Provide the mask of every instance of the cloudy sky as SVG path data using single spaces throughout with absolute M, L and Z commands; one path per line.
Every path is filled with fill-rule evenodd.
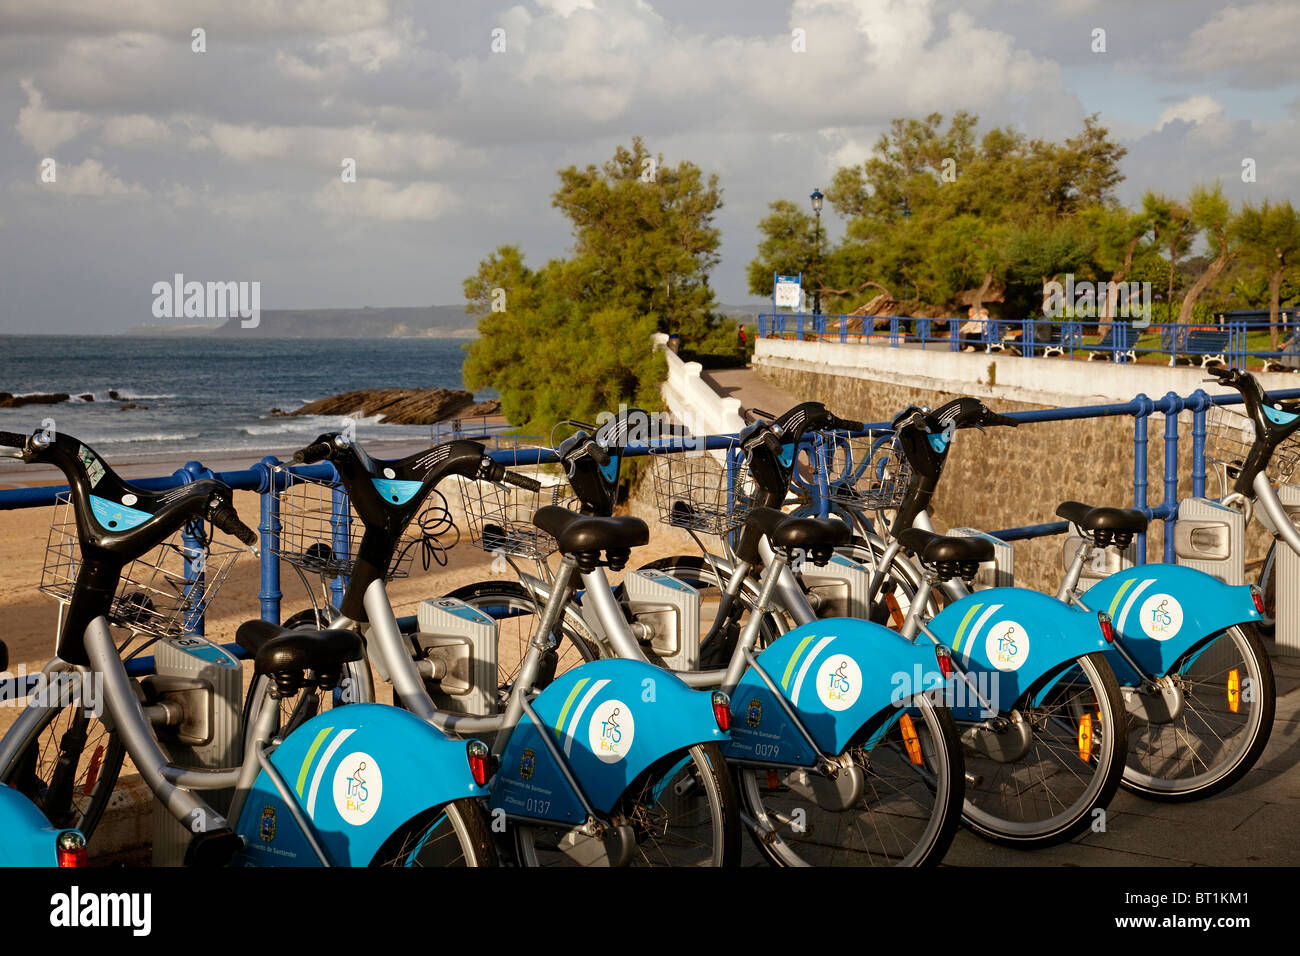
M 723 257 L 713 282 L 726 302 L 749 301 L 743 276 L 767 202 L 782 196 L 802 202 L 842 165 L 861 161 L 890 118 L 965 109 L 1036 136 L 1064 138 L 1096 111 L 1128 147 L 1121 198 L 1131 203 L 1148 187 L 1175 193 L 1218 178 L 1234 199 L 1295 198 L 1300 184 L 1300 4 L 1292 2 L 965 0 L 529 0 L 523 3 L 375 0 L 0 0 L 0 332 L 118 332 L 151 318 L 152 285 L 180 271 L 187 279 L 262 282 L 262 308 L 460 303 L 461 281 L 497 244 L 517 242 L 535 265 L 567 250 L 567 223 L 550 204 L 558 167 L 600 162 L 638 133 L 670 162 L 688 158 L 721 180 Z M 343 159 L 356 159 L 357 182 L 341 182 Z M 1255 159 L 1257 182 L 1241 182 L 1241 161 Z M 193 52 L 193 29 L 205 30 L 206 53 Z M 42 182 L 44 160 L 54 159 L 55 182 Z M 1105 31 L 1105 52 L 1093 52 L 1097 29 Z

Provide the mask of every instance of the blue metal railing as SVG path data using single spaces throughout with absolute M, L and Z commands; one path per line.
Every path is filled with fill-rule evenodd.
M 1243 400 L 1236 394 L 1213 397 L 1199 389 L 1185 398 L 1171 392 L 1156 401 L 1142 394 L 1125 403 L 1013 412 L 1009 416 L 1025 424 L 1096 418 L 1133 416 L 1134 424 L 1133 506 L 1151 519 L 1164 521 L 1162 557 L 1167 562 L 1174 559 L 1174 529 L 1178 511 L 1178 481 L 1179 413 L 1192 412 L 1192 496 L 1204 496 L 1206 417 L 1209 406 L 1239 404 Z M 136 480 L 131 483 L 150 490 L 162 490 L 211 476 L 235 489 L 253 491 L 260 495 L 259 535 L 261 545 L 259 603 L 261 618 L 278 624 L 282 595 L 278 537 L 280 530 L 278 493 L 285 488 L 289 473 L 334 483 L 339 479 L 331 463 L 281 468 L 278 459 L 267 456 L 247 470 L 214 473 L 193 460 L 170 476 Z M 1148 501 L 1148 420 L 1156 411 L 1165 415 L 1161 501 L 1153 506 Z M 715 435 L 700 439 L 666 439 L 647 444 L 630 444 L 626 456 L 642 456 L 658 450 L 697 448 L 735 450 L 736 435 Z M 0 490 L 0 511 L 53 505 L 58 494 L 68 490 L 66 485 Z M 510 467 L 556 463 L 559 459 L 554 449 L 524 447 L 488 452 L 491 458 Z M 1066 533 L 1069 523 L 1061 521 L 1001 529 L 990 533 L 1004 540 L 1013 541 Z M 333 497 L 334 534 L 345 534 L 350 515 L 346 496 L 339 491 Z M 187 566 L 188 587 L 202 588 L 202 568 Z M 1300 388 L 1269 392 L 1270 399 L 1300 399 Z M 342 598 L 344 582 L 336 578 L 331 588 L 336 605 Z M 1145 535 L 1138 537 L 1137 561 L 1145 562 L 1146 544 Z M 867 424 L 871 431 L 888 430 L 888 421 Z M 201 616 L 190 627 L 195 634 L 204 632 Z M 231 651 L 242 656 L 239 645 L 226 645 Z M 131 664 L 137 668 L 150 666 L 143 660 Z
M 1118 364 L 1137 361 L 1142 355 L 1159 355 L 1173 365 L 1182 360 L 1201 365 L 1216 360 L 1235 368 L 1245 368 L 1247 363 L 1271 362 L 1289 368 L 1300 368 L 1300 335 L 1294 324 L 1278 323 L 1283 346 L 1277 350 L 1251 349 L 1248 336 L 1269 331 L 1269 322 L 1243 319 L 1227 319 L 1201 324 L 1154 323 L 1136 330 L 1123 319 L 1109 321 L 1107 333 L 1091 332 L 1098 324 L 1097 320 L 1059 319 L 981 320 L 979 332 L 960 332 L 967 320 L 955 317 L 939 318 L 778 313 L 758 315 L 759 338 L 792 338 L 796 341 L 837 341 L 841 343 L 885 344 L 895 348 L 908 344 L 958 351 L 1015 351 L 1026 357 L 1075 356 L 1076 352 L 1092 355 L 1105 355 Z M 942 333 L 935 334 L 934 323 L 945 323 Z

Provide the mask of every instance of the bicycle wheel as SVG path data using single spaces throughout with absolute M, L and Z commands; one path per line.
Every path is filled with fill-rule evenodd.
M 472 798 L 463 798 L 429 810 L 404 825 L 388 839 L 376 854 L 370 865 L 396 867 L 476 867 L 497 865 L 497 856 L 490 833 L 490 826 L 481 804 Z
M 701 595 L 699 640 L 703 641 L 718 618 L 720 603 L 726 583 L 720 580 L 712 565 L 700 555 L 676 555 L 658 559 L 642 566 L 641 570 L 656 570 L 670 575 L 700 591 Z M 758 595 L 756 582 L 751 579 L 744 583 L 740 598 L 744 606 L 743 613 L 722 637 L 723 641 L 710 657 L 701 659 L 701 668 L 724 666 L 749 617 L 750 610 Z M 758 648 L 765 647 L 787 630 L 787 624 L 775 612 L 764 615 L 759 631 Z
M 629 826 L 635 841 L 627 866 L 732 866 L 740 864 L 740 819 L 734 786 L 717 744 L 695 745 L 661 758 L 628 787 L 608 816 L 612 824 Z M 613 863 L 606 840 L 584 834 L 577 828 L 519 824 L 514 829 L 519 860 L 525 866 L 608 866 Z
M 1071 839 L 1094 824 L 1096 810 L 1106 808 L 1121 780 L 1127 748 L 1125 711 L 1117 682 L 1101 652 L 1080 657 L 1027 692 L 1018 709 L 1032 732 L 1027 752 L 1015 762 L 1004 762 L 982 755 L 966 741 L 965 758 L 967 781 L 964 820 L 975 833 L 994 842 L 1025 849 L 1051 845 Z
M 26 732 L 26 739 L 16 750 L 17 756 L 9 767 L 0 768 L 0 785 L 12 786 L 31 799 L 55 827 L 80 829 L 89 841 L 100 820 L 118 779 L 124 758 L 124 748 L 120 739 L 101 718 L 88 713 L 76 702 L 60 707 L 45 707 Z
M 904 713 L 889 715 L 892 722 L 883 737 L 868 751 L 864 745 L 876 727 L 868 724 L 839 758 L 845 769 L 860 773 L 864 784 L 851 801 L 804 771 L 787 768 L 739 768 L 740 793 L 746 813 L 758 824 L 754 842 L 772 863 L 787 866 L 917 866 L 937 864 L 947 851 L 960 820 L 965 777 L 960 739 L 950 712 L 922 695 Z
M 1211 795 L 1232 785 L 1250 770 L 1264 750 L 1270 736 L 1275 710 L 1276 692 L 1272 667 L 1260 640 L 1247 629 L 1233 625 L 1207 644 L 1186 654 L 1168 672 L 1180 686 L 1184 700 L 1182 713 L 1172 723 L 1152 724 L 1129 715 L 1129 749 L 1122 785 L 1145 798 L 1168 801 L 1187 801 Z
M 517 582 L 503 581 L 468 584 L 449 593 L 445 597 L 458 599 L 493 618 L 497 622 L 498 684 L 498 702 L 504 706 L 539 623 L 538 607 L 529 591 Z M 601 655 L 598 644 L 575 607 L 565 608 L 559 643 L 543 660 L 541 673 L 534 687 L 541 691 L 560 675 L 585 662 L 599 659 Z

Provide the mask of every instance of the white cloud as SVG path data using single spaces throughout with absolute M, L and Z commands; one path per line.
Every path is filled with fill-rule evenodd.
M 1295 41 L 1300 32 L 1300 3 L 1265 0 L 1241 6 L 1227 6 L 1190 34 L 1179 60 L 1182 69 L 1195 76 L 1230 70 L 1236 82 L 1251 86 L 1268 86 L 1300 80 L 1300 57 L 1296 56 Z
M 339 169 L 344 157 L 356 159 L 361 174 L 371 171 L 393 173 L 435 170 L 447 162 L 456 152 L 455 144 L 449 140 L 432 134 L 419 132 L 385 132 L 366 127 L 343 128 L 247 126 L 215 122 L 209 130 L 207 137 L 195 141 L 196 148 L 204 148 L 209 141 L 223 155 L 238 162 L 251 163 L 274 159 L 313 168 Z
M 440 183 L 418 182 L 402 185 L 376 178 L 366 178 L 354 183 L 334 182 L 318 191 L 314 198 L 316 206 L 326 212 L 338 216 L 369 218 L 387 221 L 432 220 L 439 218 L 450 210 L 454 202 L 453 192 Z
M 124 145 L 132 143 L 164 140 L 170 137 L 170 131 L 167 123 L 144 114 L 132 114 L 120 116 L 114 116 L 105 121 L 101 140 L 107 145 Z
M 149 193 L 140 184 L 128 184 L 107 169 L 97 159 L 89 158 L 78 164 L 59 164 L 56 168 L 56 181 L 42 187 L 62 196 L 145 198 Z
M 1224 106 L 1211 96 L 1201 94 L 1190 97 L 1172 105 L 1162 112 L 1156 128 L 1162 128 L 1171 122 L 1180 120 L 1195 124 L 1203 124 L 1213 118 L 1223 116 Z
M 255 3 L 232 3 L 227 0 L 188 0 L 184 4 L 168 0 L 115 0 L 110 4 L 99 0 L 0 0 L 0 33 L 113 33 L 133 31 L 182 36 L 188 45 L 190 28 L 204 27 L 212 38 L 224 35 L 239 38 L 307 32 L 326 35 L 355 33 L 384 23 L 391 14 L 387 0 L 261 0 Z
M 64 110 L 51 110 L 46 108 L 44 98 L 31 79 L 22 79 L 19 84 L 27 97 L 27 104 L 19 110 L 15 129 L 24 142 L 38 152 L 45 153 L 75 138 L 94 124 L 94 118 L 84 112 Z

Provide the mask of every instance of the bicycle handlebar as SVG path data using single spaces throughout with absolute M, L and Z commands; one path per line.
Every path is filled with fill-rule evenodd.
M 27 436 L 17 433 L 5 431 L 0 431 L 0 446 L 22 449 L 26 447 L 27 441 Z
M 256 532 L 243 523 L 232 504 L 222 503 L 211 509 L 210 518 L 214 526 L 220 530 L 236 538 L 247 546 L 251 547 L 255 545 L 258 539 Z
M 511 484 L 532 492 L 539 492 L 542 487 L 541 483 L 529 477 L 516 473 L 508 471 L 504 471 L 502 475 L 501 480 L 508 484 Z
M 295 464 L 312 464 L 327 459 L 333 450 L 332 443 L 325 441 L 317 441 L 303 448 L 294 453 L 293 460 Z

